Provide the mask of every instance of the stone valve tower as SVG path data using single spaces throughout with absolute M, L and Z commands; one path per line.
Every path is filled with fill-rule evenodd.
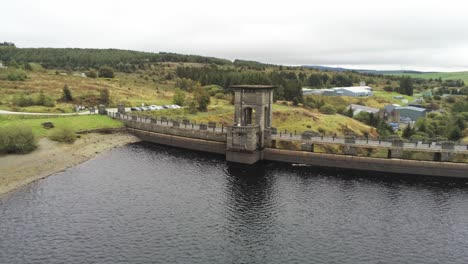
M 264 148 L 270 144 L 271 132 L 272 111 L 273 99 L 273 92 L 274 86 L 264 85 L 235 85 L 230 87 L 234 92 L 234 101 L 235 109 L 233 126 L 227 128 L 227 134 L 226 159 L 231 162 L 247 164 L 252 164 L 262 159 L 262 152 Z

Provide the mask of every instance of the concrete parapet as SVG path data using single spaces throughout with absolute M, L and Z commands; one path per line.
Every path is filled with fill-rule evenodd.
M 392 147 L 403 148 L 404 145 L 404 141 L 400 139 L 393 139 L 391 143 L 392 145 Z
M 455 146 L 455 143 L 451 141 L 443 141 L 445 142 L 441 142 L 441 148 L 444 150 L 454 150 Z
M 277 131 L 278 132 L 276 127 L 271 127 L 270 130 L 272 135 L 277 135 Z
M 106 115 L 107 113 L 106 106 L 104 105 L 99 105 L 98 108 L 98 114 L 101 115 Z
M 315 132 L 311 131 L 306 131 L 301 135 L 301 139 L 306 140 L 310 140 L 313 138 L 311 137 L 318 136 L 319 136 L 319 134 Z
M 208 128 L 212 129 L 215 128 L 216 128 L 216 123 L 214 122 L 208 122 L 208 126 L 207 124 Z
M 356 142 L 356 138 L 353 136 L 345 136 L 344 141 L 344 143 L 351 144 L 355 144 Z
M 124 114 L 125 112 L 125 106 L 123 104 L 119 104 L 117 108 L 117 112 L 121 114 Z
M 221 132 L 209 131 L 204 131 L 195 129 L 180 127 L 167 126 L 163 126 L 159 124 L 149 123 L 144 123 L 135 121 L 125 120 L 127 127 L 136 129 L 158 133 L 177 136 L 182 137 L 186 137 L 190 138 L 207 140 L 211 141 L 224 142 L 226 141 L 226 134 Z

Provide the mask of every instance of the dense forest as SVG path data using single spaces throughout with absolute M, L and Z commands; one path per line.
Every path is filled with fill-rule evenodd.
M 39 63 L 44 67 L 50 69 L 54 69 L 58 68 L 76 70 L 87 70 L 90 68 L 98 68 L 105 65 L 115 68 L 135 69 L 149 62 L 182 62 L 203 63 L 221 65 L 232 64 L 230 60 L 194 55 L 185 55 L 165 52 L 155 53 L 125 50 L 111 49 L 86 49 L 64 48 L 16 48 L 13 43 L 9 43 L 13 45 L 0 45 L 0 60 L 7 64 L 12 61 L 19 63 L 32 62 Z

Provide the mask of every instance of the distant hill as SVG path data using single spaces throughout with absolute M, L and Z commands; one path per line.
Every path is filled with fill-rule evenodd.
M 428 73 L 430 72 L 425 72 L 410 70 L 379 70 L 357 69 L 353 69 L 338 67 L 333 67 L 314 65 L 306 65 L 302 67 L 305 67 L 315 69 L 323 71 L 343 72 L 350 71 L 359 73 L 363 73 L 380 75 L 384 75 L 389 74 L 387 75 L 410 74 L 417 74 Z
M 181 62 L 204 63 L 208 63 L 220 65 L 233 64 L 229 60 L 211 57 L 207 57 L 196 55 L 188 55 L 164 52 L 155 53 L 126 50 L 112 49 L 89 49 L 67 48 L 17 48 L 13 46 L 0 46 L 0 61 L 7 62 L 13 60 L 19 63 L 39 63 L 46 68 L 63 68 L 80 69 L 97 68 L 101 66 L 106 65 L 116 68 L 122 68 L 137 67 L 147 62 Z
M 466 83 L 468 83 L 468 71 L 462 72 L 427 72 L 411 70 L 379 70 L 357 69 L 353 69 L 338 67 L 333 67 L 314 65 L 306 65 L 302 67 L 306 67 L 323 71 L 338 72 L 353 72 L 367 74 L 381 75 L 404 76 L 409 76 L 413 78 L 428 79 L 437 79 L 441 78 L 443 80 L 462 80 Z
M 437 79 L 441 78 L 443 80 L 462 80 L 466 83 L 468 83 L 468 71 L 463 71 L 465 72 L 432 72 L 410 73 L 406 72 L 398 73 L 390 73 L 385 75 L 404 76 L 409 76 L 413 78 L 430 79 Z

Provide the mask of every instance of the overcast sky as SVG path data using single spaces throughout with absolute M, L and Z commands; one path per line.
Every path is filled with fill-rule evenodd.
M 12 41 L 19 47 L 69 47 L 92 48 L 115 48 L 157 52 L 161 51 L 212 56 L 230 59 L 245 59 L 277 64 L 294 65 L 306 64 L 378 69 L 406 69 L 451 71 L 468 69 L 468 5 L 462 0 L 426 1 L 398 0 L 366 0 L 274 1 L 236 0 L 232 1 L 176 0 L 153 1 L 145 0 L 90 0 L 73 1 L 61 0 L 16 0 L 1 2 L 0 29 L 0 41 Z

